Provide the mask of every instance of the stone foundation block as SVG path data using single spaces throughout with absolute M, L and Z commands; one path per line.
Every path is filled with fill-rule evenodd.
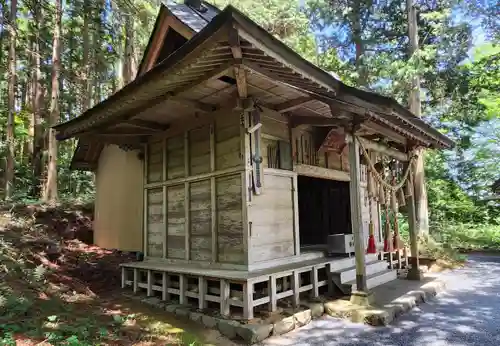
M 295 320 L 294 316 L 290 316 L 283 319 L 273 324 L 273 335 L 281 335 L 289 332 L 295 328 Z
M 296 327 L 301 327 L 310 323 L 312 319 L 312 313 L 310 309 L 306 309 L 308 310 L 301 311 L 294 314 L 295 324 Z
M 189 316 L 190 320 L 191 320 L 197 323 L 201 323 L 202 321 L 203 314 L 198 312 L 191 312 Z
M 203 325 L 204 325 L 208 328 L 215 328 L 215 327 L 217 324 L 218 320 L 215 318 L 211 316 L 205 315 L 203 315 L 201 320 L 202 320 Z
M 230 320 L 219 320 L 217 324 L 217 327 L 221 334 L 225 336 L 230 339 L 234 339 L 237 335 L 237 331 L 240 326 L 238 322 Z
M 269 337 L 273 329 L 273 325 L 269 324 L 249 324 L 245 325 L 241 325 L 237 330 L 237 333 L 243 340 L 245 344 L 250 345 L 263 341 Z

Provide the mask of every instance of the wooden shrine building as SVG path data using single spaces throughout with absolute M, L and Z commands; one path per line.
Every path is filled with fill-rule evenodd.
M 202 309 L 209 304 L 216 304 L 224 316 L 240 308 L 244 318 L 251 319 L 258 308 L 264 306 L 274 311 L 281 299 L 290 299 L 295 305 L 306 295 L 317 296 L 328 290 L 352 291 L 355 296 L 367 296 L 370 288 L 396 278 L 392 259 L 387 262 L 383 255 L 384 240 L 392 244 L 391 232 L 383 234 L 380 215 L 390 202 L 394 207 L 396 191 L 408 212 L 411 235 L 414 241 L 414 206 L 411 184 L 413 173 L 413 153 L 420 148 L 449 148 L 454 143 L 392 99 L 350 87 L 301 57 L 232 6 L 221 11 L 205 3 L 191 1 L 187 4 L 166 3 L 162 7 L 136 79 L 79 117 L 56 126 L 58 140 L 78 137 L 79 143 L 72 162 L 73 168 L 94 170 L 96 174 L 95 241 L 100 246 L 144 253 L 144 261 L 123 264 L 122 285 L 183 303 L 193 302 Z M 366 254 L 370 232 L 375 241 L 376 253 Z M 385 251 L 392 256 L 392 249 L 390 245 Z

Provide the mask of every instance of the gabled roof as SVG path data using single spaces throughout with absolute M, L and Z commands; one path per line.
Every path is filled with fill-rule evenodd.
M 139 66 L 138 72 L 142 71 L 146 58 L 151 47 L 156 33 L 161 30 L 160 25 L 161 19 L 165 16 L 169 15 L 174 17 L 185 25 L 195 33 L 197 33 L 205 27 L 216 15 L 220 13 L 219 9 L 212 5 L 203 1 L 201 3 L 203 10 L 196 9 L 185 3 L 178 3 L 172 0 L 162 0 L 159 14 L 158 15 L 151 35 Z
M 344 105 L 380 124 L 398 129 L 414 140 L 427 146 L 445 148 L 452 146 L 454 142 L 415 116 L 393 99 L 347 86 L 335 78 L 329 73 L 310 63 L 237 10 L 230 6 L 210 20 L 185 5 L 172 8 L 167 4 L 171 13 L 187 21 L 189 17 L 192 27 L 198 30 L 202 27 L 204 21 L 208 22 L 194 37 L 159 64 L 107 99 L 86 112 L 81 116 L 65 123 L 56 126 L 59 140 L 78 135 L 84 131 L 100 128 L 134 117 L 139 110 L 162 101 L 174 94 L 181 92 L 188 85 L 200 78 L 208 73 L 218 73 L 236 64 L 243 66 L 263 76 L 282 83 L 327 104 Z M 235 28 L 241 40 L 242 56 L 237 60 L 231 52 L 228 34 L 230 28 Z M 203 61 L 214 59 L 218 62 L 210 69 Z M 210 6 L 210 15 L 216 11 Z

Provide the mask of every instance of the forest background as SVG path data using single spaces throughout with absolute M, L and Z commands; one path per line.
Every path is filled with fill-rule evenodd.
M 347 84 L 392 96 L 456 141 L 455 149 L 441 152 L 425 152 L 425 163 L 431 234 L 458 247 L 500 248 L 500 198 L 493 193 L 492 185 L 500 176 L 500 9 L 495 0 L 410 0 L 406 1 L 388 0 L 375 1 L 365 0 L 211 0 L 219 9 L 231 3 L 313 63 L 336 75 Z M 160 6 L 159 0 L 0 0 L 0 198 L 7 202 L 36 203 L 40 201 L 92 201 L 94 192 L 93 172 L 70 171 L 69 164 L 77 143 L 73 140 L 57 143 L 51 125 L 74 118 L 118 90 L 134 78 Z M 414 27 L 413 33 L 409 30 L 410 22 Z

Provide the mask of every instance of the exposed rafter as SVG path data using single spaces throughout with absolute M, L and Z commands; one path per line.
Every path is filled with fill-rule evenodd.
M 406 138 L 402 135 L 388 128 L 376 123 L 372 121 L 367 121 L 361 125 L 362 128 L 375 133 L 381 135 L 394 141 L 402 144 L 406 144 L 407 142 Z
M 171 93 L 169 97 L 169 100 L 184 106 L 188 106 L 192 108 L 194 108 L 199 111 L 207 113 L 215 111 L 217 108 L 217 106 L 198 101 L 189 99 L 171 96 L 175 94 Z
M 137 119 L 133 119 L 126 121 L 124 124 L 140 128 L 147 129 L 155 131 L 164 131 L 169 128 L 169 125 L 147 120 Z
M 248 97 L 248 87 L 246 75 L 246 71 L 243 67 L 239 65 L 234 65 L 234 72 L 239 98 L 244 99 Z M 241 60 L 242 58 L 242 52 L 240 44 L 239 36 L 238 32 L 235 28 L 231 27 L 228 34 L 228 39 L 232 54 L 234 59 Z
M 299 98 L 284 102 L 275 106 L 274 108 L 277 112 L 282 113 L 284 113 L 295 109 L 300 107 L 309 102 L 314 100 L 314 99 L 308 96 L 303 96 L 305 97 L 299 97 Z
M 243 56 L 241 47 L 239 37 L 238 31 L 234 28 L 230 28 L 229 31 L 228 36 L 228 40 L 231 50 L 234 59 L 242 59 Z
M 129 120 L 140 113 L 148 110 L 154 107 L 168 99 L 179 94 L 187 91 L 210 79 L 214 79 L 218 78 L 226 73 L 226 71 L 235 63 L 232 61 L 224 64 L 208 72 L 190 83 L 179 88 L 174 92 L 170 91 L 160 95 L 151 100 L 146 104 L 141 104 L 135 107 L 119 117 L 117 120 L 123 120 L 121 121 Z M 114 119 L 103 119 L 98 127 L 102 128 L 112 123 Z M 58 135 L 58 140 L 67 138 L 67 135 Z M 81 132 L 77 130 L 73 132 L 76 134 Z

